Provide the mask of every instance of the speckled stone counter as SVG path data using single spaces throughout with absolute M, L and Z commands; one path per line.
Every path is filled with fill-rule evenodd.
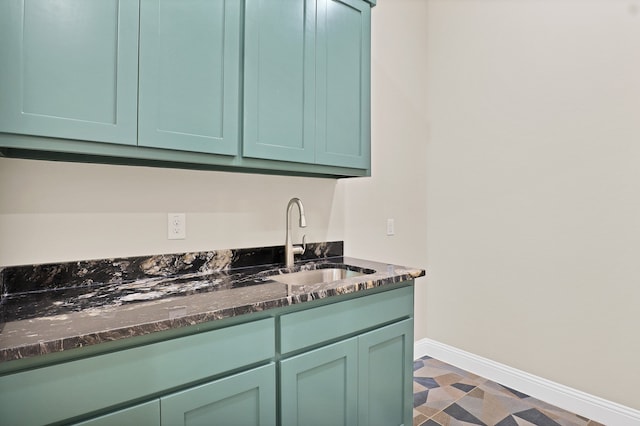
M 2 328 L 0 332 L 0 362 L 9 361 L 197 324 L 364 290 L 413 279 L 424 275 L 425 270 L 343 257 L 342 242 L 308 244 L 306 253 L 292 269 L 285 269 L 280 262 L 283 258 L 283 246 L 154 256 L 13 267 L 0 270 Z M 273 275 L 302 270 L 345 266 L 364 274 L 325 284 L 290 286 L 273 280 Z

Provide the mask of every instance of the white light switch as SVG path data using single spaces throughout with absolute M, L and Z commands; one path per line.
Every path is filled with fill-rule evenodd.
M 387 236 L 391 236 L 395 235 L 395 223 L 393 218 L 388 218 L 387 221 L 387 230 L 386 232 Z
M 183 213 L 168 213 L 168 239 L 186 239 L 186 215 Z

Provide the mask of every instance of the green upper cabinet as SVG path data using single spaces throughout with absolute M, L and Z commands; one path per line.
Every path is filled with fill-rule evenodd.
M 365 176 L 370 174 L 370 25 L 372 0 L 0 0 L 0 156 L 150 165 L 318 176 Z
M 318 0 L 317 6 L 316 73 L 316 163 L 320 164 L 360 168 L 369 168 L 370 150 L 370 20 L 371 6 L 362 0 Z
M 138 0 L 75 0 L 53 1 L 23 0 L 3 0 L 0 4 L 0 57 L 2 61 L 0 76 L 0 132 L 123 144 L 136 144 L 137 124 L 138 40 Z
M 208 153 L 237 155 L 239 142 L 240 46 L 241 25 L 240 0 L 141 0 L 140 21 L 140 55 L 138 144 L 142 146 Z
M 244 71 L 244 129 L 243 156 L 250 157 L 365 169 L 370 167 L 370 4 L 360 0 L 279 0 L 275 1 L 246 1 Z
M 244 130 L 243 155 L 249 157 L 310 163 L 314 163 L 314 99 L 314 66 L 315 0 L 247 0 L 245 4 L 244 100 Z

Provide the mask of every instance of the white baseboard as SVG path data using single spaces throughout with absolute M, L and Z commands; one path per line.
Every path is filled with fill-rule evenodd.
M 640 426 L 640 411 L 586 393 L 493 361 L 456 348 L 430 339 L 422 339 L 414 344 L 414 360 L 427 355 L 509 387 L 558 407 L 610 426 Z

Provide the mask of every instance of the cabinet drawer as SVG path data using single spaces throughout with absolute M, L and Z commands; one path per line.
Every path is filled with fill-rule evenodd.
M 275 354 L 275 327 L 273 318 L 261 320 L 112 353 L 106 354 L 0 377 L 0 411 L 5 423 L 15 425 L 52 423 L 140 398 L 265 360 L 273 358 Z
M 400 319 L 413 317 L 413 286 L 409 286 L 398 289 L 347 301 L 289 314 L 282 316 L 280 325 L 281 335 L 280 352 L 284 354 L 335 339 Z

